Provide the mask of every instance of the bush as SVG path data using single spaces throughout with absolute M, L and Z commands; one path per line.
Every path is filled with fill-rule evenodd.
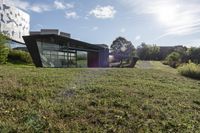
M 19 50 L 10 50 L 9 54 L 8 55 L 8 60 L 13 63 L 23 63 L 28 64 L 32 63 L 32 60 L 30 54 L 27 52 Z
M 195 47 L 189 49 L 189 57 L 191 61 L 197 64 L 200 64 L 200 48 L 193 48 Z
M 181 54 L 177 52 L 173 52 L 167 56 L 164 62 L 164 63 L 169 65 L 174 68 L 178 67 L 180 65 L 181 61 Z
M 188 63 L 190 64 L 186 64 L 178 68 L 179 73 L 184 76 L 196 79 L 200 79 L 200 65 L 199 65 L 192 63 Z
M 0 33 L 0 64 L 2 64 L 6 63 L 8 54 L 9 53 L 9 49 L 10 48 L 6 47 L 7 40 L 7 37 Z
M 0 64 L 2 64 L 6 63 L 9 51 L 9 50 L 10 49 L 5 46 L 1 44 L 0 45 Z

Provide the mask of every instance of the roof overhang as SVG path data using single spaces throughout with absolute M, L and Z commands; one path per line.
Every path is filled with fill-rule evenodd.
M 54 40 L 55 43 L 60 45 L 67 46 L 72 49 L 76 49 L 82 51 L 96 50 L 96 51 L 108 49 L 108 46 L 104 44 L 96 45 L 98 44 L 93 44 L 81 41 L 67 37 L 62 36 L 54 34 L 47 34 L 41 35 L 41 34 L 39 35 L 33 35 L 27 36 L 23 36 L 24 40 L 28 39 L 29 40 L 33 40 L 37 41 L 42 40 L 40 41 L 47 42 L 47 44 L 50 40 Z M 25 44 L 28 45 L 30 44 Z

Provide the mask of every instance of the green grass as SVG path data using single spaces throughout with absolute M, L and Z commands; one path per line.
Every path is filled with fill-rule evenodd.
M 177 73 L 177 70 L 167 65 L 163 65 L 162 62 L 158 61 L 150 61 L 154 69 L 162 70 L 162 71 L 174 73 L 174 74 Z
M 167 132 L 178 132 L 182 133 L 187 132 L 200 132 L 200 81 L 193 80 L 183 77 L 176 73 L 173 73 L 159 69 L 84 69 L 38 69 L 33 67 L 5 65 L 0 67 L 0 132 L 142 132 Z
M 154 69 L 163 71 L 172 73 L 176 74 L 177 72 L 177 70 L 172 68 L 173 67 L 171 67 L 167 65 L 163 65 L 162 62 L 158 61 L 138 61 L 136 65 L 136 68 L 143 69 Z
M 196 79 L 199 79 L 200 81 L 200 65 L 199 65 L 192 63 L 188 63 L 190 64 L 185 64 L 182 66 L 178 68 L 179 73 L 184 76 Z

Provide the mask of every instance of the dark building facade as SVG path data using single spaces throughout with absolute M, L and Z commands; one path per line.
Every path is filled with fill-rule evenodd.
M 23 38 L 27 47 L 28 50 L 36 67 L 51 67 L 60 68 L 77 67 L 77 51 L 82 51 L 87 52 L 87 66 L 90 67 L 108 67 L 109 50 L 107 45 L 101 44 L 103 45 L 96 45 L 73 39 L 72 39 L 68 33 L 60 32 L 57 30 L 51 30 L 47 29 L 49 30 L 41 30 L 41 32 L 32 32 L 31 31 L 30 36 L 24 36 Z

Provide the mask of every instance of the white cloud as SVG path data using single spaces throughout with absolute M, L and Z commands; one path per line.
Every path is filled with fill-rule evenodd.
M 56 0 L 55 2 L 54 0 L 54 5 L 56 8 L 57 9 L 65 9 L 65 5 L 61 2 Z
M 74 4 L 66 3 L 65 5 L 66 9 L 74 8 Z
M 114 17 L 116 13 L 116 11 L 113 6 L 108 6 L 110 5 L 106 6 L 99 6 L 99 4 L 96 8 L 92 9 L 89 13 L 89 15 L 91 15 L 99 19 L 107 19 L 114 18 Z
M 121 28 L 120 31 L 121 33 L 125 33 L 126 31 L 126 29 L 125 28 Z
M 61 9 L 62 10 L 67 9 L 74 8 L 74 5 L 69 3 L 65 3 L 57 0 L 55 0 L 54 3 L 55 8 L 57 9 Z
M 48 5 L 44 4 L 33 4 L 35 5 L 31 5 L 29 8 L 29 10 L 39 13 L 46 11 L 50 11 L 51 9 Z
M 26 1 L 22 0 L 4 0 L 5 3 L 9 5 L 11 5 L 17 7 L 26 11 L 31 11 L 39 13 L 46 11 L 47 11 L 51 10 L 51 6 L 47 4 L 42 3 L 32 4 Z
M 15 6 L 21 9 L 26 10 L 30 7 L 30 3 L 26 1 L 18 0 L 0 0 L 7 4 L 14 6 Z
M 66 12 L 65 15 L 66 18 L 69 19 L 78 19 L 79 17 L 76 12 Z
M 138 34 L 135 38 L 135 41 L 139 41 L 141 38 L 140 34 L 139 36 Z
M 50 11 L 56 9 L 54 8 L 59 9 L 63 9 L 61 10 L 67 9 L 74 8 L 74 5 L 69 3 L 64 3 L 57 0 L 53 1 L 55 2 L 51 4 L 43 3 L 31 3 L 27 1 L 23 0 L 4 0 L 4 2 L 10 5 L 17 7 L 26 11 L 31 11 L 39 13 L 47 11 Z
M 99 29 L 99 27 L 95 26 L 92 28 L 92 31 L 95 31 Z
M 150 1 L 144 0 L 120 0 L 124 3 L 131 8 L 134 12 L 135 13 L 139 14 L 150 15 L 157 19 L 158 22 L 164 27 L 165 31 L 164 30 L 165 33 L 156 39 L 158 39 L 170 35 L 182 36 L 192 34 L 199 33 L 200 31 L 200 3 L 194 0 L 189 0 L 191 1 L 185 0 L 165 0 L 167 1 L 161 0 L 148 0 Z

